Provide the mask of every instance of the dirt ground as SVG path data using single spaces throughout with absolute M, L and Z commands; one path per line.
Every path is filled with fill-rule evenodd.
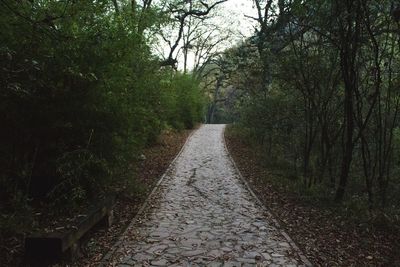
M 384 229 L 378 229 L 349 218 L 345 218 L 340 214 L 331 209 L 315 204 L 306 203 L 284 188 L 276 187 L 268 179 L 271 174 L 261 163 L 257 152 L 248 144 L 229 131 L 224 132 L 228 148 L 241 172 L 254 191 L 267 207 L 275 216 L 288 233 L 300 247 L 310 261 L 317 266 L 400 266 L 400 237 L 399 233 Z
M 137 178 L 142 184 L 144 192 L 142 196 L 135 198 L 122 194 L 117 197 L 117 201 L 114 210 L 114 223 L 109 229 L 96 229 L 86 237 L 87 240 L 81 250 L 82 255 L 77 261 L 73 263 L 73 266 L 96 266 L 103 257 L 117 240 L 136 214 L 146 198 L 145 196 L 151 191 L 157 182 L 181 149 L 191 131 L 187 130 L 181 132 L 169 131 L 163 133 L 159 138 L 157 143 L 143 151 L 145 158 L 137 168 Z
M 83 238 L 79 257 L 75 262 L 58 264 L 60 266 L 95 266 L 98 262 L 114 243 L 131 221 L 144 201 L 149 193 L 175 157 L 181 149 L 191 131 L 192 130 L 185 130 L 180 132 L 172 131 L 167 131 L 163 132 L 154 145 L 144 149 L 143 154 L 145 159 L 138 163 L 136 167 L 136 171 L 137 175 L 136 180 L 140 182 L 140 194 L 133 196 L 123 192 L 117 195 L 114 210 L 114 223 L 110 228 L 106 229 L 99 227 L 92 230 Z M 0 266 L 27 266 L 23 261 L 24 255 L 24 235 L 20 235 L 2 240 L 0 248 Z

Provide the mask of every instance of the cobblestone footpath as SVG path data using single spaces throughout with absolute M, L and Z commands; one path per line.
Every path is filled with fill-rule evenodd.
M 204 125 L 191 136 L 180 155 L 170 168 L 156 192 L 149 200 L 147 207 L 132 223 L 104 260 L 103 265 L 108 266 L 306 266 L 304 257 L 286 235 L 277 228 L 271 215 L 260 206 L 240 178 L 226 151 L 223 138 L 224 125 Z

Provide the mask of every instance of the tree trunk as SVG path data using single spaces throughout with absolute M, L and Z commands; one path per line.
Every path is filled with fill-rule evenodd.
M 353 146 L 354 148 L 353 140 L 354 130 L 353 107 L 353 91 L 354 89 L 352 84 L 349 84 L 349 81 L 345 82 L 345 103 L 344 107 L 345 111 L 345 145 L 343 149 L 343 154 L 341 166 L 341 171 L 339 180 L 339 184 L 336 192 L 335 201 L 340 202 L 342 201 L 344 196 L 345 190 L 347 184 L 352 160 L 353 156 Z

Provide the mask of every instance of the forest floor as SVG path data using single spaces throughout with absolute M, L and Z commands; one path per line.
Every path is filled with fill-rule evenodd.
M 184 130 L 179 132 L 170 130 L 162 133 L 154 145 L 144 149 L 143 154 L 146 158 L 135 165 L 137 176 L 135 181 L 139 181 L 140 186 L 135 194 L 122 191 L 116 197 L 116 202 L 114 208 L 114 223 L 110 228 L 106 229 L 98 227 L 86 234 L 81 250 L 81 254 L 73 266 L 96 266 L 98 262 L 111 247 L 126 228 L 141 206 L 161 176 L 166 170 L 171 162 L 176 157 L 192 130 Z M 23 245 L 23 235 L 16 236 L 3 241 L 7 247 L 1 247 L 0 252 L 0 266 L 20 266 L 25 264 L 22 261 L 24 256 Z M 60 266 L 69 266 L 69 263 L 64 263 Z M 42 216 L 46 217 L 45 212 Z
M 170 164 L 179 152 L 186 141 L 192 130 L 184 130 L 180 132 L 172 131 L 167 131 L 163 132 L 154 145 L 144 149 L 143 154 L 145 158 L 137 167 L 137 180 L 141 183 L 140 193 L 135 198 L 126 194 L 120 194 L 117 198 L 116 204 L 114 208 L 114 221 L 112 226 L 107 229 L 94 229 L 94 231 L 88 234 L 87 241 L 82 248 L 82 254 L 76 262 L 74 262 L 74 266 L 97 266 L 99 262 L 121 235 L 135 216 L 147 197 Z
M 226 143 L 230 152 L 242 174 L 248 182 L 255 193 L 278 220 L 283 227 L 299 246 L 310 261 L 317 266 L 400 266 L 400 235 L 398 231 L 394 232 L 390 229 L 380 229 L 364 222 L 360 222 L 355 218 L 347 217 L 336 209 L 317 202 L 311 203 L 302 199 L 287 188 L 273 182 L 272 176 L 277 175 L 262 164 L 259 152 L 249 143 L 228 128 L 225 134 Z M 277 179 L 284 179 L 282 176 Z

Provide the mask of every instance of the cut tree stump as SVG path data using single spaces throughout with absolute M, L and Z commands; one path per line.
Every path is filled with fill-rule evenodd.
M 115 198 L 113 196 L 102 201 L 90 210 L 77 224 L 73 229 L 69 229 L 63 232 L 37 233 L 31 235 L 25 238 L 25 253 L 27 261 L 33 263 L 40 263 L 53 262 L 60 259 L 69 260 L 73 260 L 78 256 L 80 241 L 83 236 L 96 225 L 102 224 L 100 225 L 107 227 L 111 226 L 113 218 L 113 206 L 115 202 Z

